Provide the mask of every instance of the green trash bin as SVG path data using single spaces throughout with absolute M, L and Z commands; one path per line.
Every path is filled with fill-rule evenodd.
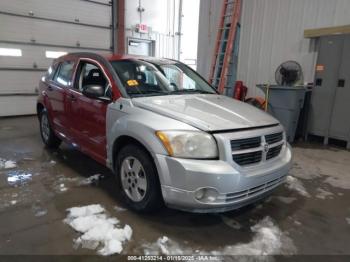
M 304 105 L 305 95 L 308 90 L 305 86 L 293 86 L 267 85 L 256 85 L 267 95 L 267 88 L 269 88 L 268 95 L 268 105 L 267 112 L 269 113 L 279 120 L 284 127 L 286 132 L 287 140 L 290 143 L 294 141 L 296 131 L 298 124 L 300 112 Z

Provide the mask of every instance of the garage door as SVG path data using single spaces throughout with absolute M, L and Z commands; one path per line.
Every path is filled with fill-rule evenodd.
M 112 3 L 107 0 L 22 0 L 0 0 L 0 7 L 0 116 L 24 115 L 35 113 L 35 103 L 37 94 L 38 82 L 49 66 L 54 58 L 66 52 L 88 51 L 104 53 L 112 51 Z

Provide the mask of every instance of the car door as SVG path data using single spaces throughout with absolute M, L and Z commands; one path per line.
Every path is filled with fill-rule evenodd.
M 47 84 L 46 92 L 48 99 L 49 105 L 47 106 L 49 111 L 50 117 L 56 131 L 62 134 L 60 135 L 66 136 L 68 135 L 67 128 L 67 109 L 65 105 L 66 95 L 66 89 L 72 85 L 72 77 L 74 69 L 74 60 L 70 61 L 64 61 L 57 64 L 57 68 L 52 78 L 48 79 Z
M 83 95 L 84 86 L 91 85 L 102 85 L 105 89 L 105 95 L 112 97 L 110 81 L 104 73 L 101 66 L 98 62 L 89 60 L 80 60 L 77 69 L 73 87 L 67 90 L 67 96 L 69 116 L 69 124 L 74 143 L 76 143 L 81 150 L 89 155 L 99 162 L 105 164 L 107 155 L 106 150 L 106 113 L 108 102 L 90 98 Z

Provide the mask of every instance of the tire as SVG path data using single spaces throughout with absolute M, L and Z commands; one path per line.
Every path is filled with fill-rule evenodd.
M 39 120 L 40 118 L 40 131 L 41 137 L 44 143 L 48 148 L 52 149 L 56 149 L 60 146 L 61 142 L 61 140 L 57 137 L 52 128 L 50 122 L 48 114 L 46 109 L 43 109 L 40 113 Z
M 157 171 L 152 158 L 146 150 L 140 146 L 135 144 L 129 144 L 122 148 L 118 154 L 115 169 L 117 181 L 119 186 L 122 198 L 131 209 L 140 212 L 151 212 L 157 210 L 163 206 L 163 199 L 161 193 L 159 180 Z

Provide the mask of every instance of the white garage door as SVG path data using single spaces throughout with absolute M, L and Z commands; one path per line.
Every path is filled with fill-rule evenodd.
M 65 52 L 89 51 L 102 53 L 111 52 L 112 48 L 112 3 L 107 0 L 23 0 L 0 0 L 0 7 L 0 116 L 35 114 L 35 105 L 39 80 L 52 62 L 53 58 Z

